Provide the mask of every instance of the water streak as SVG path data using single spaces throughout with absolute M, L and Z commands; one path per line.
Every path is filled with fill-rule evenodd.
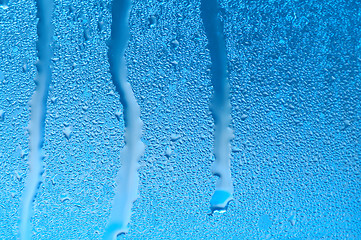
M 218 16 L 218 5 L 217 0 L 201 0 L 201 15 L 208 40 L 208 46 L 212 63 L 211 70 L 211 78 L 214 91 L 212 102 L 212 111 L 215 124 L 215 139 L 214 146 L 215 162 L 212 170 L 213 174 L 219 177 L 216 184 L 216 190 L 214 193 L 210 202 L 212 214 L 215 211 L 226 211 L 228 204 L 233 198 L 233 186 L 230 167 L 231 149 L 230 141 L 233 137 L 233 132 L 229 127 L 231 120 L 231 107 L 229 97 L 229 88 L 227 76 L 227 56 L 222 24 Z
M 140 109 L 133 92 L 131 86 L 127 80 L 127 70 L 124 56 L 128 41 L 129 35 L 129 29 L 128 22 L 131 5 L 131 0 L 113 0 L 112 7 L 112 15 L 111 36 L 108 54 L 110 66 L 110 70 L 114 84 L 120 96 L 120 100 L 124 108 L 125 136 L 125 146 L 121 153 L 122 165 L 117 177 L 117 186 L 110 217 L 103 239 L 116 239 L 117 235 L 128 232 L 128 224 L 130 221 L 132 205 L 138 196 L 138 186 L 139 182 L 137 170 L 139 166 L 138 162 L 144 151 L 144 145 L 141 140 L 142 130 L 143 123 L 140 118 Z
M 43 168 L 42 161 L 43 159 L 42 148 L 44 136 L 44 130 L 46 110 L 46 104 L 48 93 L 49 85 L 51 81 L 51 70 L 50 65 L 52 53 L 50 45 L 53 34 L 51 19 L 53 4 L 51 0 L 36 0 L 37 12 L 37 16 L 39 20 L 37 28 L 38 37 L 37 46 L 38 56 L 36 88 L 30 103 L 31 109 L 31 113 L 29 125 L 29 142 L 30 147 L 29 160 L 29 173 L 25 181 L 25 187 L 22 199 L 20 222 L 20 239 L 31 239 L 31 228 L 30 219 L 32 215 L 32 204 L 41 182 Z

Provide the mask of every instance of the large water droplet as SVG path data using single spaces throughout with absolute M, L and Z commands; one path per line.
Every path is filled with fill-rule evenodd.
M 233 198 L 232 194 L 227 191 L 221 190 L 216 190 L 212 197 L 211 202 L 210 200 L 211 207 L 211 211 L 212 213 L 217 212 L 223 213 L 226 212 L 229 202 L 234 199 Z

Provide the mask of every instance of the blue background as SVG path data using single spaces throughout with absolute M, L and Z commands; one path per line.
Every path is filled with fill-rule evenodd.
M 234 201 L 230 203 L 227 213 L 210 215 L 209 202 L 214 191 L 216 178 L 211 172 L 213 157 L 213 120 L 210 109 L 213 88 L 210 77 L 210 58 L 206 37 L 200 15 L 200 1 L 156 1 L 134 0 L 130 17 L 130 37 L 126 55 L 130 82 L 141 109 L 141 118 L 144 122 L 143 141 L 146 147 L 139 171 L 139 198 L 134 204 L 129 233 L 118 239 L 257 239 L 290 240 L 313 239 L 361 239 L 361 167 L 361 100 L 361 1 L 242 1 L 220 0 L 220 17 L 224 25 L 228 62 L 233 132 L 231 169 L 234 182 Z M 54 31 L 52 68 L 53 74 L 47 105 L 44 146 L 44 171 L 43 180 L 34 202 L 34 213 L 32 220 L 34 239 L 100 239 L 107 224 L 115 188 L 115 177 L 121 165 L 119 154 L 123 146 L 124 125 L 119 97 L 112 82 L 107 57 L 111 18 L 110 1 L 56 1 L 53 16 Z M 18 233 L 21 197 L 27 172 L 29 101 L 35 89 L 37 24 L 35 2 L 22 0 L 10 1 L 8 9 L 0 9 L 0 108 L 5 114 L 0 119 L 0 239 L 16 239 Z M 68 126 L 72 131 L 69 141 L 63 132 Z M 165 153 L 169 147 L 172 153 L 168 158 Z

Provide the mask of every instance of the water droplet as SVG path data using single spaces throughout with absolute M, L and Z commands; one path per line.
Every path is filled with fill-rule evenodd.
M 177 40 L 173 40 L 171 43 L 171 45 L 173 48 L 177 48 L 179 46 L 179 42 Z
M 103 30 L 105 24 L 104 21 L 100 20 L 98 23 L 98 30 L 101 31 Z
M 5 78 L 3 73 L 0 69 L 0 83 L 5 83 L 5 80 L 4 82 Z
M 28 65 L 26 64 L 24 64 L 22 68 L 22 70 L 25 74 L 28 70 Z
M 294 214 L 292 214 L 290 218 L 287 220 L 292 224 L 290 225 L 294 226 L 296 222 L 296 215 Z
M 149 25 L 151 28 L 155 27 L 155 26 L 157 22 L 157 20 L 155 16 L 150 16 L 148 20 L 149 21 Z
M 212 197 L 211 202 L 210 200 L 211 208 L 211 213 L 217 212 L 222 213 L 226 212 L 229 202 L 234 199 L 233 198 L 232 194 L 227 191 L 221 190 L 216 190 Z
M 20 152 L 20 157 L 23 158 L 25 158 L 23 157 L 27 155 L 25 151 L 26 150 L 21 149 Z
M 4 110 L 0 110 L 0 121 L 4 121 L 5 115 L 5 114 Z
M 8 5 L 7 4 L 8 0 L 0 0 L 0 8 L 4 9 L 4 10 L 8 9 Z
M 118 121 L 121 119 L 122 114 L 123 113 L 119 110 L 115 112 L 115 116 L 117 117 Z
M 69 202 L 71 199 L 68 195 L 64 194 L 62 194 L 60 200 L 62 203 L 68 200 Z
M 86 41 L 90 40 L 91 36 L 91 32 L 90 29 L 85 29 L 83 34 L 84 36 L 85 41 Z
M 70 5 L 69 6 L 69 12 L 72 13 L 76 11 L 74 10 L 76 10 L 74 6 Z
M 56 185 L 56 181 L 57 175 L 54 175 L 51 179 L 52 185 Z
M 11 197 L 13 198 L 17 195 L 15 191 L 11 191 Z
M 168 159 L 170 157 L 172 153 L 172 149 L 168 146 L 165 152 L 165 155 Z
M 22 180 L 22 178 L 19 172 L 20 171 L 15 171 L 15 175 L 17 180 L 20 181 Z
M 347 127 L 351 126 L 351 121 L 349 120 L 344 120 L 344 129 L 349 128 Z
M 241 152 L 242 151 L 241 148 L 237 147 L 233 147 L 232 150 L 232 152 Z
M 68 126 L 64 128 L 63 132 L 65 136 L 69 141 L 71 134 L 72 130 L 71 132 L 71 128 L 72 127 Z
M 171 134 L 171 141 L 175 142 L 176 141 L 182 136 L 178 134 Z

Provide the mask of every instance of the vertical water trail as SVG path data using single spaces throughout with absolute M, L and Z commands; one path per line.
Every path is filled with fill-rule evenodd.
M 31 232 L 30 219 L 32 215 L 32 204 L 40 184 L 43 170 L 42 162 L 43 158 L 42 149 L 44 134 L 44 130 L 46 110 L 46 104 L 49 85 L 51 81 L 51 70 L 50 65 L 52 53 L 50 45 L 53 34 L 53 29 L 51 23 L 51 17 L 53 8 L 53 4 L 51 0 L 36 0 L 38 23 L 37 29 L 38 39 L 37 43 L 38 59 L 37 69 L 36 88 L 30 103 L 31 109 L 31 113 L 29 125 L 29 145 L 30 149 L 29 158 L 29 173 L 25 181 L 25 187 L 22 199 L 20 222 L 20 238 L 24 240 L 27 239 L 31 239 Z
M 219 177 L 216 184 L 216 189 L 210 202 L 212 214 L 215 211 L 226 211 L 228 204 L 233 198 L 233 185 L 231 177 L 230 165 L 231 151 L 230 141 L 233 137 L 233 132 L 229 127 L 231 120 L 231 107 L 229 97 L 229 87 L 227 79 L 227 56 L 224 37 L 223 34 L 223 27 L 218 17 L 218 5 L 217 0 L 201 0 L 201 15 L 208 41 L 208 46 L 212 63 L 211 68 L 211 78 L 214 91 L 212 102 L 212 111 L 215 124 L 215 135 L 214 146 L 215 162 L 212 170 L 213 174 Z
M 110 66 L 110 70 L 114 84 L 120 96 L 120 100 L 124 109 L 125 135 L 125 146 L 122 151 L 121 157 L 122 161 L 122 165 L 117 177 L 117 184 L 115 196 L 113 202 L 109 221 L 103 239 L 115 239 L 117 235 L 128 232 L 128 224 L 130 221 L 132 204 L 138 198 L 138 185 L 139 181 L 137 172 L 139 163 L 138 162 L 144 151 L 144 145 L 141 140 L 142 130 L 143 123 L 140 118 L 140 109 L 133 92 L 131 86 L 127 80 L 127 69 L 124 55 L 129 36 L 129 29 L 128 22 L 131 5 L 131 0 L 113 0 L 112 7 L 112 15 L 111 36 L 108 55 Z

